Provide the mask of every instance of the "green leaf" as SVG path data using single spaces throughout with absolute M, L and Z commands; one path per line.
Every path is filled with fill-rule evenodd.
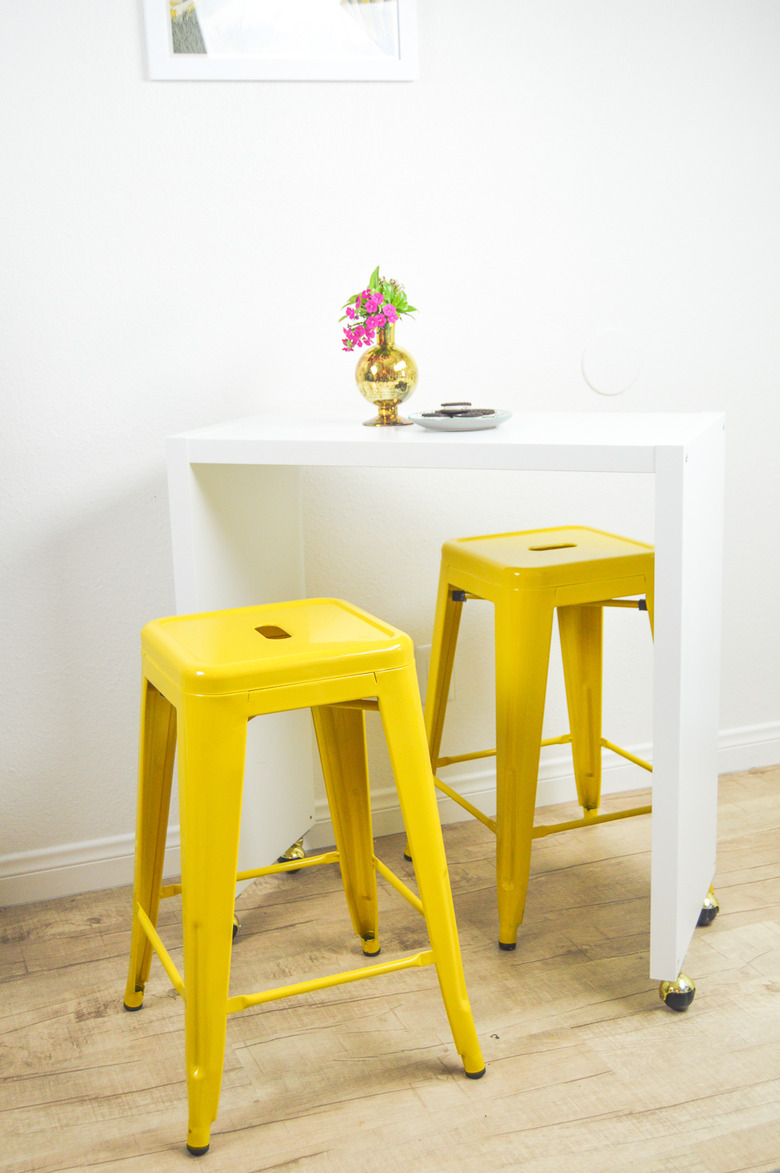
M 376 290 L 379 285 L 379 267 L 378 265 L 371 275 L 369 281 L 368 288 L 372 290 Z
M 415 312 L 419 312 L 416 307 L 406 304 L 404 312 L 409 313 Z

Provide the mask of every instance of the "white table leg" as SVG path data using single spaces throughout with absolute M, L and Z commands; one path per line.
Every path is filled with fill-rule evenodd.
M 718 420 L 688 445 L 658 449 L 656 473 L 656 598 L 654 698 L 654 780 L 653 784 L 650 977 L 662 982 L 677 979 L 715 869 L 717 798 L 717 752 L 720 660 L 724 433 Z

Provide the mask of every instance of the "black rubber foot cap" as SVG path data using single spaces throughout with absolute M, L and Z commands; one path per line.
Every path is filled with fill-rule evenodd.
M 710 925 L 715 919 L 718 913 L 718 909 L 715 907 L 707 907 L 702 909 L 699 915 L 697 923 L 697 927 L 705 927 Z
M 123 1002 L 123 1007 L 125 1011 L 130 1012 L 135 1012 L 141 1010 L 143 1007 L 143 1002 L 137 1006 L 129 1006 Z
M 480 1072 L 470 1072 L 466 1071 L 467 1078 L 474 1080 L 481 1079 L 485 1074 L 487 1068 L 483 1068 Z
M 409 862 L 413 862 L 413 857 L 405 852 L 403 854 L 403 858 Z
M 504 951 L 511 951 L 515 950 L 517 946 L 517 942 L 507 943 L 499 941 L 499 948 Z
M 687 1010 L 693 1001 L 694 995 L 694 991 L 687 991 L 682 993 L 669 992 L 665 1000 L 665 1005 L 670 1009 L 676 1012 L 681 1013 Z
M 208 1152 L 210 1145 L 208 1144 L 202 1147 L 190 1146 L 188 1143 L 187 1148 L 190 1155 L 194 1157 L 199 1157 Z

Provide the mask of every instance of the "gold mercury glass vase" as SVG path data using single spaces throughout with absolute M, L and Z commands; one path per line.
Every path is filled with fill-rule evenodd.
M 370 349 L 361 356 L 356 367 L 356 379 L 358 388 L 363 396 L 377 408 L 378 416 L 365 422 L 364 426 L 388 426 L 409 425 L 411 421 L 398 416 L 398 405 L 411 396 L 417 384 L 418 372 L 416 362 L 409 353 L 395 345 L 395 325 L 389 323 L 378 329 L 378 344 Z

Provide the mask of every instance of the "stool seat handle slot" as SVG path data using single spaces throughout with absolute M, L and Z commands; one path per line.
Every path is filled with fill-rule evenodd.
M 262 625 L 255 628 L 256 631 L 265 638 L 274 640 L 281 639 L 291 638 L 291 634 L 282 628 L 276 625 Z

